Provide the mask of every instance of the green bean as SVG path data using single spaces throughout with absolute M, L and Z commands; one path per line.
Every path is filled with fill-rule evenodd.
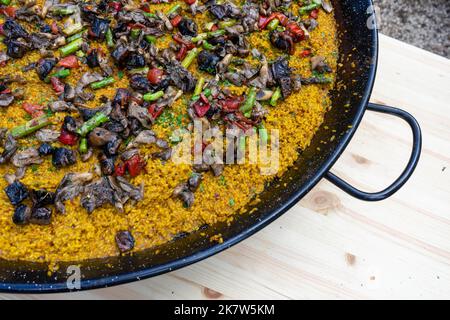
M 321 1 L 313 1 L 311 4 L 301 7 L 299 10 L 300 15 L 304 15 L 313 10 L 321 6 Z
M 91 131 L 95 128 L 108 121 L 109 121 L 109 117 L 103 113 L 101 112 L 97 112 L 94 116 L 85 122 L 83 124 L 77 131 L 77 135 L 78 134 L 82 137 L 84 137 Z
M 115 82 L 115 79 L 111 76 L 112 77 L 108 77 L 96 82 L 90 84 L 90 87 L 95 90 L 102 88 Z
M 216 47 L 211 44 L 205 40 L 203 42 L 202 40 L 202 45 L 204 49 L 209 50 L 215 50 Z
M 212 93 L 211 89 L 210 88 L 206 88 L 203 92 L 203 93 L 205 97 L 209 97 Z
M 149 70 L 149 67 L 143 67 L 139 68 L 135 68 L 130 70 L 128 70 L 128 74 L 132 75 L 137 74 L 147 74 Z
M 164 95 L 164 91 L 161 90 L 154 93 L 147 93 L 143 95 L 143 100 L 147 102 L 155 101 L 162 97 Z
M 43 116 L 36 118 L 33 119 L 22 125 L 15 127 L 10 130 L 10 134 L 15 138 L 20 138 L 32 133 L 40 129 L 45 126 L 49 125 L 51 122 L 48 116 L 47 115 L 43 115 Z
M 194 37 L 190 40 L 194 43 L 198 42 L 202 40 L 204 40 L 208 38 L 208 33 L 201 33 L 199 34 L 195 37 Z
M 141 30 L 137 28 L 133 28 L 135 29 L 131 29 L 130 36 L 133 39 L 137 39 L 139 37 Z
M 155 44 L 157 40 L 158 39 L 154 36 L 150 35 L 147 35 L 144 37 L 147 42 L 150 43 Z
M 169 10 L 166 15 L 168 16 L 177 11 L 181 8 L 181 5 L 179 4 L 175 4 L 177 5 L 172 6 Z
M 202 77 L 197 81 L 195 88 L 193 96 L 194 94 L 194 96 L 199 95 L 201 94 L 203 87 L 203 86 L 205 83 L 205 79 L 206 78 Z
M 53 14 L 62 15 L 70 15 L 74 13 L 75 13 L 75 7 L 73 6 L 68 6 L 66 7 L 53 7 L 51 10 L 51 11 Z
M 220 21 L 218 24 L 218 25 L 220 29 L 225 29 L 225 28 L 234 26 L 237 22 L 236 20 L 232 19 L 231 20 L 225 21 Z
M 144 16 L 152 18 L 158 18 L 156 14 L 152 13 L 144 12 L 142 12 Z
M 113 36 L 111 29 L 112 28 L 108 28 L 106 33 L 105 36 L 107 45 L 109 48 L 114 47 L 114 43 Z
M 71 74 L 70 69 L 62 69 L 49 75 L 44 79 L 44 82 L 49 83 L 51 78 L 54 77 L 61 78 L 65 78 Z
M 66 41 L 69 43 L 75 40 L 83 37 L 83 35 L 88 31 L 85 29 L 80 32 L 66 38 Z
M 190 50 L 186 57 L 183 60 L 181 64 L 183 67 L 187 69 L 191 64 L 196 57 L 197 57 L 198 53 L 199 53 L 197 48 L 192 48 L 194 49 Z
M 62 30 L 65 35 L 69 36 L 75 34 L 83 29 L 83 27 L 81 23 L 70 23 Z
M 83 138 L 81 138 L 79 146 L 79 151 L 82 155 L 83 154 L 87 153 L 88 149 L 87 140 L 84 136 Z
M 251 87 L 246 99 L 243 104 L 240 108 L 240 111 L 247 117 L 251 116 L 250 115 L 256 100 L 256 89 L 255 87 Z
M 62 57 L 63 56 L 64 57 L 73 53 L 74 52 L 78 51 L 81 47 L 84 41 L 82 38 L 79 38 L 75 40 L 64 46 L 59 49 Z
M 280 22 L 278 19 L 273 19 L 272 22 L 271 20 L 267 26 L 267 29 L 271 31 L 276 29 L 278 26 Z
M 207 33 L 207 37 L 210 38 L 220 36 L 225 34 L 226 32 L 226 31 L 222 29 L 217 29 L 219 30 L 212 31 Z
M 277 102 L 281 97 L 281 91 L 280 87 L 277 87 L 273 94 L 272 95 L 271 99 L 270 100 L 270 105 L 272 106 L 276 106 Z
M 10 4 L 11 0 L 0 0 L 0 2 L 2 5 L 6 5 L 6 6 Z

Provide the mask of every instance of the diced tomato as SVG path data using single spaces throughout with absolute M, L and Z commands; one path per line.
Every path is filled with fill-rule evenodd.
M 206 115 L 211 106 L 208 99 L 203 95 L 205 94 L 201 94 L 199 99 L 195 102 L 193 106 L 196 113 L 198 117 L 202 117 Z
M 125 163 L 121 163 L 115 166 L 115 170 L 114 175 L 117 176 L 123 176 L 125 174 L 126 168 Z
M 11 6 L 7 6 L 7 7 L 0 8 L 0 14 L 8 16 L 8 17 L 15 18 L 15 14 L 17 9 L 16 8 Z
M 172 26 L 177 27 L 180 22 L 181 22 L 182 18 L 180 15 L 178 15 L 176 16 L 170 20 L 170 21 L 172 25 Z
M 195 3 L 197 1 L 195 0 L 184 0 L 185 3 L 189 5 L 191 5 Z
M 118 12 L 122 9 L 122 4 L 119 2 L 111 2 L 107 5 L 111 8 L 117 13 Z
M 59 29 L 57 24 L 55 23 L 57 22 L 52 22 L 51 27 L 50 25 L 51 29 L 51 30 L 53 34 L 57 34 L 59 33 Z
M 51 83 L 54 91 L 59 94 L 60 93 L 64 92 L 64 85 L 59 78 L 55 77 L 51 77 L 50 80 Z
M 62 144 L 69 145 L 71 146 L 76 144 L 78 138 L 76 134 L 69 132 L 62 128 L 58 139 Z
M 44 108 L 44 106 L 32 104 L 25 102 L 22 106 L 24 110 L 34 118 L 38 117 L 44 114 L 43 110 Z
M 310 12 L 310 17 L 314 19 L 317 19 L 318 18 L 319 10 L 317 9 L 315 9 Z
M 152 104 L 148 107 L 148 111 L 154 120 L 155 119 L 161 115 L 164 109 L 164 108 L 159 106 L 155 103 L 153 104 Z
M 70 55 L 58 61 L 57 66 L 59 66 L 67 68 L 78 68 L 79 66 L 78 60 L 76 56 L 74 55 Z
M 134 156 L 125 162 L 127 170 L 131 177 L 135 177 L 140 174 L 140 173 L 145 167 L 145 161 L 138 155 L 134 155 Z

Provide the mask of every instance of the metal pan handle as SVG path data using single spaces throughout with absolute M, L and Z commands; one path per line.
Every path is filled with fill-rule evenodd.
M 400 176 L 388 187 L 380 192 L 370 193 L 362 191 L 354 187 L 331 172 L 326 173 L 325 178 L 344 191 L 356 198 L 367 201 L 378 201 L 383 200 L 389 197 L 399 190 L 408 180 L 412 174 L 419 160 L 422 146 L 422 136 L 420 126 L 414 117 L 406 111 L 396 108 L 372 103 L 368 103 L 367 110 L 383 113 L 399 117 L 406 121 L 411 127 L 413 135 L 413 147 L 409 161 L 406 167 Z

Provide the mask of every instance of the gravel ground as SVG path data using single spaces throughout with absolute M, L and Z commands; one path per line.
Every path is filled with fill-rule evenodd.
M 450 59 L 450 0 L 374 0 L 375 5 L 379 7 L 379 14 L 381 18 L 381 25 L 380 32 L 392 37 L 446 57 Z

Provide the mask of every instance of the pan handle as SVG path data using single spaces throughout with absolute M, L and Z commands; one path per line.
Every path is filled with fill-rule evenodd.
M 325 178 L 344 191 L 356 198 L 367 201 L 378 201 L 383 200 L 389 197 L 399 190 L 408 180 L 412 174 L 419 160 L 422 146 L 422 136 L 420 126 L 414 117 L 406 111 L 396 108 L 372 103 L 368 103 L 367 110 L 383 113 L 399 117 L 406 121 L 410 125 L 413 135 L 413 147 L 409 161 L 406 167 L 399 177 L 388 187 L 380 192 L 370 193 L 362 191 L 354 187 L 331 172 L 325 173 Z

